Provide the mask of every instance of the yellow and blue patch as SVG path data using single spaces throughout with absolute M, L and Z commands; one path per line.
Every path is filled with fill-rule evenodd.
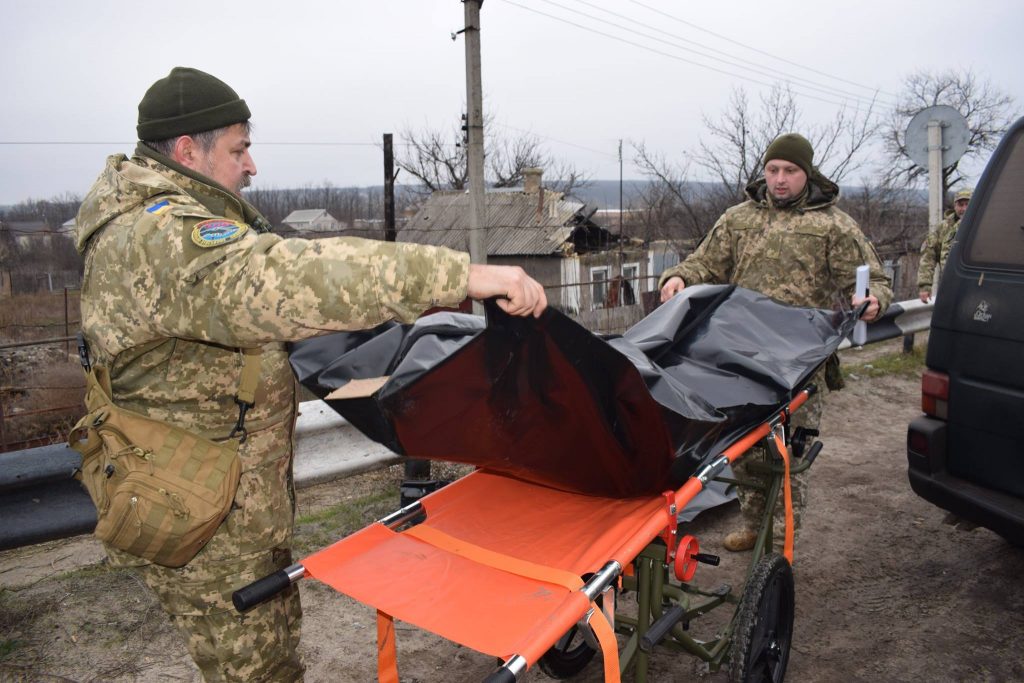
M 166 200 L 163 200 L 150 206 L 146 210 L 147 212 L 155 215 L 159 215 L 167 211 L 170 207 L 170 203 Z
M 240 222 L 219 218 L 201 221 L 194 226 L 191 235 L 192 242 L 203 248 L 220 246 L 239 240 L 248 230 L 248 225 Z

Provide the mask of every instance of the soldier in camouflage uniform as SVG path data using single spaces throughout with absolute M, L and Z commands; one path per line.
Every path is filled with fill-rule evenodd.
M 206 681 L 301 681 L 304 668 L 297 654 L 301 609 L 295 588 L 241 616 L 231 607 L 231 592 L 290 563 L 294 502 L 292 463 L 297 391 L 283 343 L 338 330 L 370 328 L 393 318 L 409 323 L 430 306 L 455 306 L 466 298 L 505 297 L 498 303 L 512 314 L 539 315 L 547 303 L 541 286 L 517 268 L 470 265 L 466 254 L 442 248 L 346 238 L 315 240 L 285 239 L 269 233 L 267 221 L 239 195 L 256 170 L 249 152 L 249 108 L 228 85 L 203 72 L 179 67 L 151 87 L 139 106 L 139 143 L 134 156 L 112 155 L 84 202 L 77 219 L 77 247 L 86 260 L 81 300 L 83 328 L 94 362 L 109 368 L 115 404 L 220 441 L 228 437 L 240 413 L 234 401 L 242 366 L 242 348 L 261 348 L 260 385 L 245 424 L 249 434 L 239 448 L 242 472 L 232 509 L 208 544 L 185 567 L 168 569 L 108 547 L 112 564 L 137 567 L 187 641 L 191 653 Z
M 918 283 L 920 300 L 926 303 L 932 295 L 933 283 L 941 274 L 951 248 L 954 243 L 959 223 L 967 209 L 973 193 L 973 188 L 959 190 L 955 195 L 953 211 L 948 212 L 934 231 L 929 232 L 921 246 L 921 256 L 919 266 Z
M 803 136 L 789 133 L 774 140 L 764 155 L 764 176 L 746 186 L 748 200 L 727 210 L 693 253 L 684 262 L 665 271 L 659 281 L 662 302 L 684 289 L 685 285 L 703 283 L 733 283 L 792 305 L 827 309 L 860 305 L 865 300 L 854 295 L 857 265 L 868 264 L 871 270 L 869 305 L 861 319 L 874 321 L 891 302 L 892 292 L 877 255 L 853 219 L 835 206 L 840 189 L 813 166 L 813 148 Z M 741 487 L 737 488 L 743 519 L 743 528 L 727 535 L 724 546 L 733 552 L 753 547 L 764 510 L 764 495 L 759 491 Z M 811 380 L 821 389 L 794 416 L 793 425 L 818 429 L 826 385 L 824 368 Z M 807 501 L 807 471 L 791 478 L 795 526 L 799 526 L 800 513 Z M 756 457 L 748 456 L 734 467 L 738 477 L 754 479 L 746 465 Z M 776 541 L 781 540 L 783 508 L 780 500 L 776 516 Z

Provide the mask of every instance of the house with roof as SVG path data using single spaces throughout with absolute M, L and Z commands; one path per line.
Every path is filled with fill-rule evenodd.
M 292 211 L 283 221 L 284 226 L 302 236 L 317 236 L 312 233 L 339 233 L 342 229 L 341 223 L 325 209 L 304 209 Z
M 609 309 L 619 309 L 617 317 L 634 321 L 642 317 L 641 294 L 651 289 L 647 276 L 649 257 L 642 242 L 615 235 L 593 222 L 594 210 L 557 192 L 543 188 L 541 169 L 532 169 L 526 172 L 523 188 L 489 188 L 485 194 L 487 263 L 519 266 L 545 286 L 550 303 L 592 329 L 608 329 Z M 470 199 L 467 191 L 435 191 L 417 212 L 398 232 L 397 241 L 442 246 L 467 251 Z M 629 323 L 618 321 L 610 327 L 624 329 Z

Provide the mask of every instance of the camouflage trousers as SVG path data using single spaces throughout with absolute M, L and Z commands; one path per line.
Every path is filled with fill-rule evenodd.
M 760 529 L 766 507 L 766 491 L 738 485 L 735 489 L 739 500 L 744 527 L 755 530 Z M 819 387 L 819 391 L 810 397 L 803 407 L 793 414 L 791 428 L 802 427 L 810 429 L 818 429 L 820 423 L 823 406 L 823 397 L 826 392 L 823 373 L 819 372 L 812 381 Z M 735 478 L 745 480 L 752 480 L 767 486 L 769 479 L 767 475 L 751 471 L 751 462 L 772 462 L 771 457 L 763 446 L 754 447 L 744 458 L 732 465 Z M 794 534 L 799 530 L 803 508 L 807 505 L 810 468 L 798 474 L 791 475 L 790 480 L 793 509 Z M 776 545 L 781 547 L 785 529 L 784 489 L 780 487 L 773 517 L 773 539 Z
M 156 565 L 110 547 L 106 548 L 114 566 L 134 566 L 158 598 L 164 610 L 184 636 L 190 653 L 207 683 L 234 682 L 301 682 L 304 670 L 298 652 L 302 612 L 296 586 L 242 615 L 234 609 L 231 599 L 233 591 L 292 563 L 290 548 L 294 511 L 294 490 L 292 486 L 290 428 L 278 426 L 249 434 L 242 457 L 243 469 L 232 509 L 209 543 L 187 564 L 177 569 Z

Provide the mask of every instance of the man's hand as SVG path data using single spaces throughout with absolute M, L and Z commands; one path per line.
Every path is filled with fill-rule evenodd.
M 869 301 L 870 303 L 860 319 L 866 322 L 872 322 L 880 315 L 880 306 L 878 300 L 874 295 L 870 295 L 866 298 L 860 297 L 856 295 L 852 297 L 852 305 L 855 310 L 858 307 L 865 301 Z
M 497 305 L 510 315 L 539 317 L 547 305 L 546 296 L 542 285 L 530 277 L 519 266 L 503 266 L 470 264 L 468 287 L 468 296 L 476 301 L 498 296 Z
M 927 303 L 929 299 L 931 294 L 930 290 L 925 288 L 920 290 L 919 295 L 920 299 L 923 303 Z
M 661 289 L 660 300 L 663 303 L 669 300 L 671 297 L 680 292 L 685 288 L 685 283 L 681 277 L 677 276 L 674 276 L 669 278 Z

